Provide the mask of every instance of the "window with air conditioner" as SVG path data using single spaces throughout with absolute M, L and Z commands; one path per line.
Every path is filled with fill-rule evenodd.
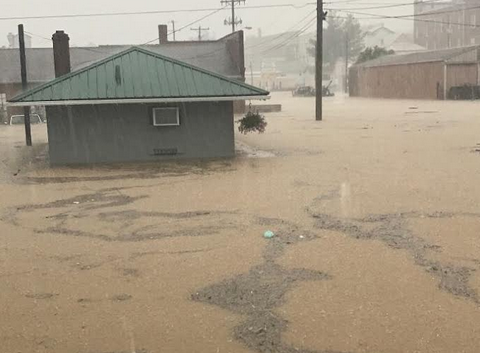
M 179 126 L 180 124 L 179 108 L 175 107 L 168 107 L 166 108 L 153 108 L 153 125 L 158 127 L 167 126 Z

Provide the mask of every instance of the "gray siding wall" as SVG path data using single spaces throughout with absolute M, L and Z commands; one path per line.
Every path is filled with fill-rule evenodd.
M 152 161 L 181 158 L 205 158 L 230 157 L 234 155 L 234 122 L 232 102 L 203 102 L 162 105 L 131 104 L 58 107 L 47 107 L 48 129 L 50 163 L 54 165 L 71 164 L 125 162 L 132 161 Z M 166 127 L 152 126 L 152 107 L 178 106 L 180 110 L 180 126 Z M 160 155 L 171 149 L 178 149 L 178 155 Z

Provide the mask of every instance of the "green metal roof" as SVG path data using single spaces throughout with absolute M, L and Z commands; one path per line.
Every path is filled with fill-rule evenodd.
M 237 97 L 253 97 L 268 96 L 269 92 L 246 84 L 164 56 L 137 47 L 133 47 L 127 50 L 117 54 L 30 90 L 10 100 L 13 103 L 41 103 L 46 104 L 53 102 L 80 104 L 89 101 L 110 101 L 160 100 L 199 100 L 207 98 L 222 98 L 226 100 Z

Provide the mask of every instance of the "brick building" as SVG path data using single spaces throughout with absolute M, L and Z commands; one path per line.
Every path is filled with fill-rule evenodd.
M 453 0 L 449 1 L 416 1 L 414 5 L 414 12 L 416 19 L 414 23 L 414 43 L 430 50 L 433 50 L 462 47 L 480 44 L 480 0 Z

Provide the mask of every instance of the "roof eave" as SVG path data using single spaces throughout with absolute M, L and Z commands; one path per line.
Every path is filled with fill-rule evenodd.
M 118 104 L 152 104 L 171 103 L 204 102 L 234 101 L 257 100 L 267 100 L 271 98 L 270 95 L 252 95 L 250 96 L 233 96 L 229 97 L 225 96 L 214 97 L 182 98 L 155 98 L 133 99 L 113 99 L 91 100 L 75 100 L 53 101 L 32 101 L 8 102 L 7 105 L 13 107 L 38 106 L 62 106 L 85 105 L 95 105 Z

